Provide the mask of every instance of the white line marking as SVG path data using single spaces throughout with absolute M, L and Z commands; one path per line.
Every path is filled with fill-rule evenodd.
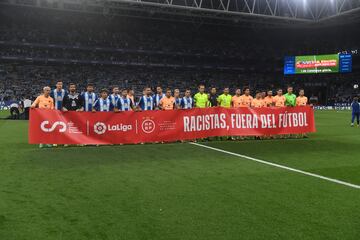
M 310 176 L 339 184 L 358 189 L 360 189 L 360 185 L 358 185 L 327 177 L 312 173 L 300 170 L 282 165 L 258 159 L 244 155 L 231 152 L 217 148 L 211 147 L 209 146 L 196 143 L 190 142 L 190 144 L 198 146 L 216 151 L 239 157 L 264 164 L 283 169 L 290 171 L 296 172 L 301 174 Z

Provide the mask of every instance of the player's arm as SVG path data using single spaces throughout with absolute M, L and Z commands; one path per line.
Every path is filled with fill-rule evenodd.
M 182 99 L 181 97 L 180 102 L 178 106 L 178 109 L 183 109 L 184 107 L 183 97 Z
M 120 111 L 121 107 L 121 102 L 119 98 L 115 103 L 114 110 L 114 112 L 122 112 Z
M 85 98 L 83 92 L 81 95 L 80 93 L 79 99 L 79 103 L 81 107 L 79 110 L 80 111 L 84 111 L 85 107 L 84 105 L 85 103 Z
M 291 101 L 290 102 L 291 107 L 295 107 L 296 105 L 296 98 L 295 96 L 295 100 Z
M 115 105 L 113 104 L 111 99 L 108 100 L 110 100 L 109 109 L 110 112 L 115 112 Z
M 159 109 L 159 106 L 156 101 L 156 95 L 154 95 L 153 97 L 152 95 L 153 101 L 153 109 L 155 110 Z M 160 102 L 159 103 L 160 105 Z
M 84 98 L 83 100 L 82 95 L 80 95 L 78 99 L 79 103 L 79 107 L 80 106 L 82 107 L 80 108 L 75 111 L 84 111 Z
M 52 109 L 56 108 L 54 106 L 54 102 L 53 98 L 50 105 L 50 109 L 54 110 Z
M 253 108 L 255 107 L 254 100 L 255 99 L 251 99 L 250 102 L 250 107 Z
M 137 105 L 137 111 L 142 111 L 141 105 L 144 104 L 144 100 L 143 97 L 141 97 Z
M 223 95 L 219 95 L 216 100 L 217 100 L 218 106 L 221 106 L 222 101 L 222 97 L 221 96 Z
M 114 112 L 122 112 L 120 111 L 121 107 L 121 101 L 118 99 L 115 104 L 114 108 Z
M 96 112 L 97 111 L 99 107 L 99 103 L 98 99 L 96 99 L 94 105 L 93 103 L 92 112 Z
M 276 100 L 273 96 L 273 98 L 270 106 L 272 107 L 275 106 Z
M 39 97 L 37 97 L 33 103 L 32 102 L 31 108 L 36 108 L 38 106 L 39 102 Z
M 195 94 L 193 98 L 194 100 L 194 104 L 196 107 L 197 98 L 197 94 Z
M 158 106 L 159 111 L 160 110 L 164 110 L 163 105 L 163 99 L 164 98 L 160 99 Z
M 130 98 L 130 105 L 129 103 L 130 109 L 135 110 L 135 107 L 132 100 Z
M 69 99 L 67 95 L 65 96 L 64 97 L 62 107 L 62 111 L 67 111 L 69 110 L 65 107 L 68 105 L 69 101 Z

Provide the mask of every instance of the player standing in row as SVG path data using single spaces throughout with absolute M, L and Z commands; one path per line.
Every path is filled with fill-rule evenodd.
M 160 100 L 164 97 L 165 97 L 165 94 L 163 92 L 161 87 L 159 86 L 157 87 L 156 88 L 156 93 L 153 98 L 154 98 L 154 101 L 153 101 L 155 105 L 155 110 L 159 109 Z
M 241 94 L 241 89 L 239 88 L 235 90 L 235 94 L 232 98 L 232 107 L 233 107 L 237 108 L 241 106 L 241 99 L 242 101 Z
M 62 110 L 65 111 L 83 111 L 83 104 L 84 106 L 83 100 L 80 95 L 76 92 L 76 86 L 74 83 L 70 83 L 69 86 L 69 93 L 64 97 L 63 102 L 63 106 Z
M 184 96 L 181 100 L 181 104 L 180 105 L 182 109 L 192 109 L 194 106 L 194 101 L 192 97 L 191 96 L 191 91 L 190 89 L 186 89 Z
M 304 89 L 300 89 L 299 91 L 299 95 L 296 99 L 296 106 L 306 106 L 308 102 L 308 98 L 305 95 Z
M 107 112 L 114 111 L 114 106 L 111 101 L 109 97 L 108 96 L 108 90 L 106 89 L 102 89 L 100 92 L 100 98 L 96 99 L 93 108 L 93 110 L 91 111 L 96 112 L 94 111 L 101 112 Z
M 267 107 L 272 107 L 274 102 L 273 97 L 273 92 L 272 90 L 268 90 L 267 93 L 266 97 L 264 99 L 264 106 Z
M 56 110 L 62 110 L 63 102 L 64 97 L 67 95 L 67 91 L 64 89 L 63 88 L 63 83 L 62 81 L 58 81 L 56 84 L 56 88 L 51 91 L 50 95 L 53 99 L 54 101 L 54 105 Z
M 130 111 L 135 109 L 135 107 L 132 100 L 129 96 L 128 94 L 128 90 L 124 89 L 121 91 L 121 95 L 118 99 L 115 105 L 115 110 L 116 112 L 121 111 L 119 112 L 126 111 Z
M 229 108 L 231 107 L 232 97 L 229 93 L 230 92 L 228 87 L 225 87 L 223 91 L 223 95 L 222 93 L 217 99 L 218 105 L 222 107 Z
M 262 98 L 262 93 L 260 91 L 256 91 L 256 93 L 255 97 L 252 101 L 251 103 L 251 107 L 256 108 L 261 108 L 265 106 L 264 101 Z
M 264 89 L 262 92 L 261 90 L 261 98 L 264 100 L 267 95 L 267 93 Z
M 54 101 L 52 97 L 50 96 L 51 90 L 51 88 L 47 86 L 43 88 L 43 94 L 42 94 L 36 98 L 34 102 L 32 103 L 31 108 L 48 109 L 54 109 Z
M 288 86 L 287 91 L 288 92 L 284 95 L 285 99 L 285 106 L 289 106 L 292 107 L 296 106 L 296 96 L 293 92 L 293 88 L 292 86 Z
M 283 107 L 285 106 L 285 102 L 286 100 L 284 96 L 283 97 L 283 93 L 282 89 L 278 89 L 277 91 L 277 95 L 273 97 L 273 105 L 276 107 Z
M 164 110 L 172 110 L 176 109 L 175 100 L 176 99 L 172 96 L 172 92 L 170 88 L 166 89 L 166 93 L 165 96 L 160 99 L 159 105 L 159 109 Z
M 250 94 L 250 89 L 249 87 L 245 87 L 243 90 L 243 94 L 240 99 L 240 107 L 251 107 L 251 102 L 253 101 L 253 97 Z
M 208 95 L 209 103 L 211 107 L 217 107 L 218 105 L 218 100 L 217 89 L 214 87 L 212 87 L 210 91 L 210 94 Z
M 115 86 L 112 89 L 112 94 L 109 95 L 110 100 L 113 105 L 114 106 L 115 106 L 117 102 L 120 97 L 120 93 L 119 95 L 120 92 L 119 87 Z
M 81 97 L 84 105 L 84 111 L 89 112 L 90 112 L 93 110 L 95 101 L 97 100 L 97 97 L 95 93 L 94 92 L 94 85 L 90 83 L 88 83 L 86 88 L 86 92 L 82 93 Z
M 208 94 L 205 93 L 205 86 L 202 84 L 200 84 L 198 88 L 199 92 L 194 95 L 195 107 L 200 108 L 205 108 L 210 107 L 209 98 Z
M 133 106 L 135 106 L 135 94 L 133 89 L 128 89 L 127 92 L 127 97 L 131 99 Z
M 180 90 L 178 89 L 174 89 L 174 93 L 175 103 L 176 109 L 180 108 L 181 103 Z
M 151 88 L 149 87 L 145 87 L 143 91 L 144 93 L 144 94 L 140 99 L 137 107 L 139 111 L 140 110 L 145 111 L 150 110 L 154 110 L 154 99 L 151 95 Z
M 48 109 L 54 109 L 54 101 L 52 97 L 50 96 L 51 90 L 51 88 L 47 86 L 43 88 L 43 94 L 42 94 L 36 98 L 34 102 L 32 103 L 31 108 Z M 40 148 L 47 147 L 52 147 L 52 145 L 51 144 L 47 144 L 45 145 L 41 143 L 39 145 Z

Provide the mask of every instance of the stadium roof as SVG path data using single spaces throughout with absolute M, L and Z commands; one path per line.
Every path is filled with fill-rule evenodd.
M 212 23 L 216 24 L 229 22 L 236 23 L 252 23 L 277 26 L 306 26 L 336 24 L 342 24 L 348 22 L 359 21 L 360 0 L 105 0 L 49 0 L 45 1 L 37 0 L 1 0 L 3 4 L 28 6 L 54 9 L 100 13 L 109 16 L 126 16 L 172 20 L 193 21 L 201 19 L 204 23 Z

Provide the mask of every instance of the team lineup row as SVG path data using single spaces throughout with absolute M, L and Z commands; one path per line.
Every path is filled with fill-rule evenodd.
M 283 94 L 283 89 L 278 89 L 273 97 L 273 91 L 256 91 L 255 97 L 251 97 L 250 87 L 244 87 L 243 90 L 239 88 L 235 90 L 235 94 L 231 96 L 229 87 L 224 88 L 222 95 L 217 95 L 216 88 L 211 88 L 210 93 L 205 93 L 205 85 L 199 84 L 198 91 L 193 97 L 190 89 L 186 89 L 182 97 L 178 88 L 173 91 L 167 88 L 164 94 L 161 87 L 156 87 L 156 94 L 153 94 L 150 87 L 143 88 L 143 96 L 136 100 L 132 90 L 124 89 L 121 90 L 117 87 L 113 87 L 111 93 L 106 89 L 101 90 L 99 96 L 95 94 L 93 84 L 88 84 L 85 92 L 79 94 L 76 89 L 76 84 L 70 83 L 68 90 L 63 89 L 63 84 L 60 80 L 56 84 L 56 88 L 52 90 L 47 86 L 43 88 L 43 94 L 37 97 L 31 106 L 32 108 L 55 109 L 65 111 L 98 111 L 103 112 L 116 111 L 128 111 L 133 110 L 137 111 L 156 110 L 190 109 L 194 107 L 202 108 L 219 106 L 228 108 L 233 107 L 250 107 L 254 108 L 267 107 L 302 106 L 307 105 L 308 99 L 304 94 L 304 90 L 300 88 L 298 98 L 293 92 L 293 87 L 287 86 L 287 94 Z

